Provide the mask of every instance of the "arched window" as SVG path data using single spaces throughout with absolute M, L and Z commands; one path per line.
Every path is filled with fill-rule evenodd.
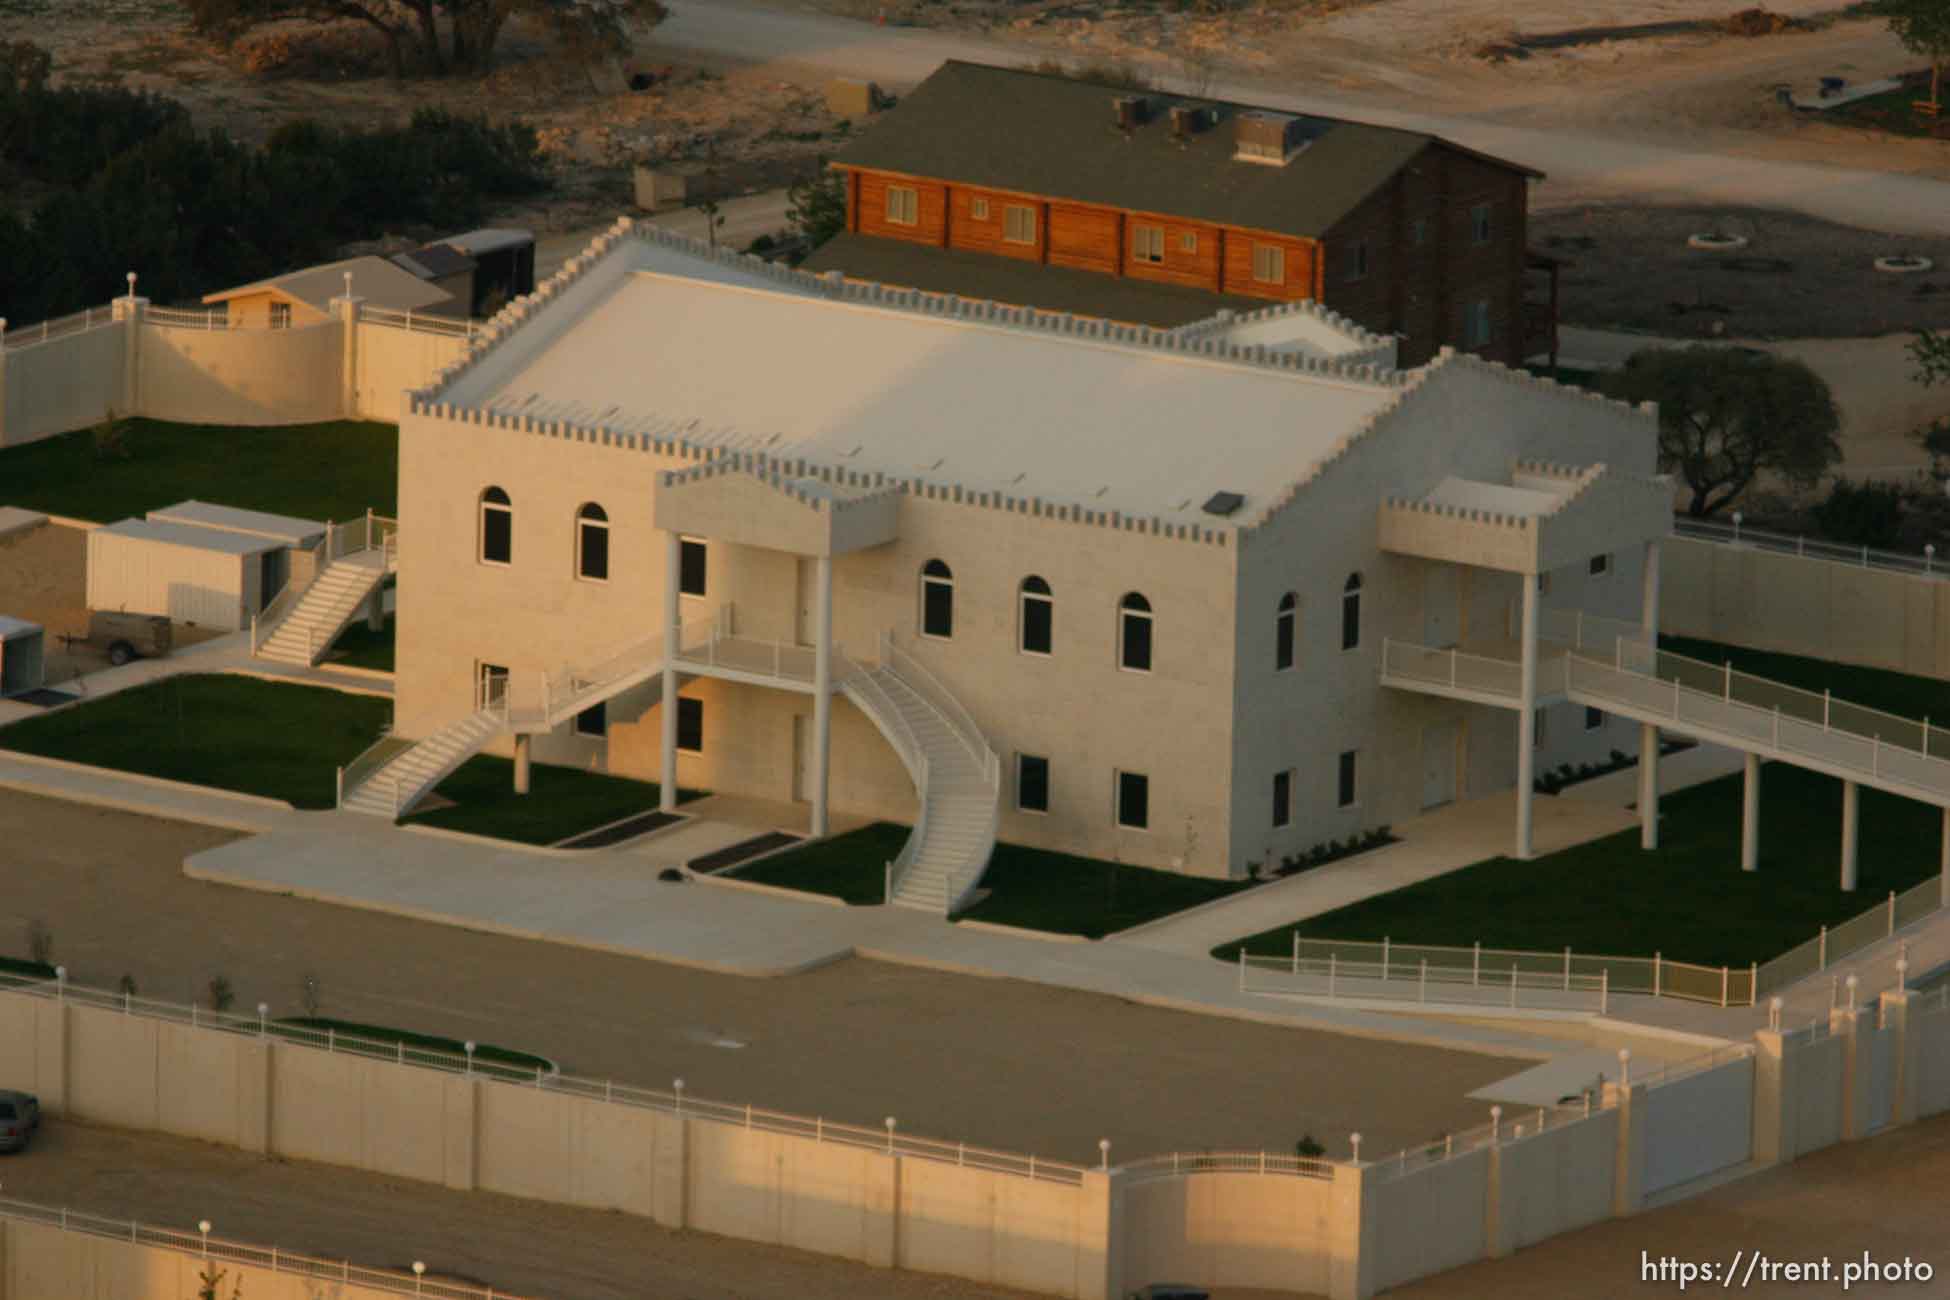
M 512 509 L 510 497 L 501 488 L 490 486 L 482 493 L 479 503 L 479 559 L 485 563 L 505 565 L 512 563 Z
M 1279 602 L 1276 615 L 1275 666 L 1278 672 L 1294 668 L 1296 656 L 1297 598 L 1293 592 L 1283 594 Z
M 1151 608 L 1147 599 L 1140 594 L 1134 592 L 1125 594 L 1119 604 L 1119 664 L 1122 669 L 1149 672 L 1152 665 L 1153 639 L 1153 622 Z
M 606 581 L 609 575 L 609 530 L 606 512 L 599 505 L 587 503 L 578 510 L 576 526 L 577 573 L 580 578 L 602 581 Z
M 1357 572 L 1349 576 L 1344 586 L 1342 610 L 1342 649 L 1347 650 L 1357 648 L 1360 642 L 1360 595 L 1362 587 L 1362 576 Z
M 1053 636 L 1053 596 L 1049 584 L 1037 575 L 1024 578 L 1019 590 L 1019 648 L 1022 653 L 1047 656 L 1052 652 Z
M 924 567 L 922 577 L 922 634 L 928 637 L 949 638 L 953 636 L 954 607 L 954 589 L 952 573 L 948 566 L 938 559 L 931 559 Z

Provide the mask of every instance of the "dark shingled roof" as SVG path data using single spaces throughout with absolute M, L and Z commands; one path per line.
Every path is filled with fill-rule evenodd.
M 818 248 L 800 268 L 816 272 L 839 270 L 849 278 L 997 302 L 1097 317 L 1120 323 L 1172 328 L 1212 316 L 1224 307 L 1243 312 L 1274 305 L 1269 301 L 1010 258 L 843 232 Z
M 1160 92 L 1138 92 L 1041 73 L 949 60 L 833 160 L 835 166 L 894 172 L 1317 239 L 1437 138 L 1426 134 Z M 1283 166 L 1234 160 L 1235 118 L 1253 110 L 1300 118 L 1299 132 L 1311 142 Z M 1150 108 L 1146 121 L 1125 133 L 1116 124 L 1113 100 L 1126 94 L 1143 94 Z M 1175 104 L 1209 109 L 1203 128 L 1183 139 L 1173 137 L 1168 109 Z

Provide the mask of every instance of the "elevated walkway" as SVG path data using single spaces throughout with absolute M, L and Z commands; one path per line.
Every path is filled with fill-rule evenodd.
M 305 667 L 315 666 L 342 632 L 375 597 L 386 578 L 398 571 L 397 521 L 370 515 L 329 527 L 318 558 L 325 566 L 301 592 L 289 584 L 251 623 L 251 652 L 254 657 Z

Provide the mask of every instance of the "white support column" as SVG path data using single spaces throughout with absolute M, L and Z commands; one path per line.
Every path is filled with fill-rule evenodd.
M 1656 850 L 1658 846 L 1659 792 L 1659 729 L 1654 724 L 1643 724 L 1640 729 L 1638 804 L 1641 823 L 1641 845 L 1643 850 Z M 1659 617 L 1661 548 L 1657 540 L 1645 543 L 1642 585 L 1642 623 L 1648 639 L 1656 674 L 1657 633 Z
M 130 271 L 127 276 L 129 293 L 113 302 L 114 318 L 124 324 L 124 344 L 123 371 L 120 400 L 113 407 L 116 415 L 126 418 L 140 413 L 140 357 L 143 317 L 149 300 L 135 296 L 136 274 Z
M 346 272 L 345 277 L 346 294 L 332 300 L 332 304 L 340 318 L 343 330 L 341 365 L 341 403 L 343 416 L 347 419 L 358 419 L 358 327 L 363 299 L 351 294 L 352 273 Z
M 815 649 L 815 751 L 813 756 L 811 834 L 817 838 L 828 834 L 828 805 L 832 695 L 831 672 L 832 558 L 823 554 L 817 558 L 817 573 Z
M 1843 789 L 1841 889 L 1850 893 L 1857 888 L 1858 878 L 1857 854 L 1859 834 L 1859 785 L 1852 781 L 1844 781 Z
M 1517 790 L 1517 816 L 1515 857 L 1522 861 L 1533 857 L 1534 753 L 1538 662 L 1538 606 L 1537 575 L 1524 574 L 1522 578 L 1523 590 L 1521 631 L 1521 674 Z
M 514 793 L 524 795 L 530 792 L 530 755 L 532 738 L 530 734 L 523 733 L 515 735 L 514 742 L 513 773 Z
M 1759 802 L 1761 779 L 1761 763 L 1758 755 L 1750 752 L 1744 755 L 1744 774 L 1741 839 L 1741 868 L 1744 873 L 1758 871 Z
M 7 361 L 4 339 L 7 328 L 6 318 L 0 315 L 0 447 L 7 445 L 8 437 L 5 418 L 7 381 L 6 371 Z
M 1941 907 L 1950 908 L 1950 806 L 1942 810 L 1942 830 L 1940 858 L 1940 883 L 1939 902 Z
M 663 601 L 663 636 L 664 664 L 662 672 L 660 708 L 661 735 L 660 810 L 667 813 L 676 811 L 678 789 L 677 766 L 677 704 L 678 681 L 674 660 L 681 646 L 680 590 L 681 574 L 681 539 L 676 532 L 667 530 Z

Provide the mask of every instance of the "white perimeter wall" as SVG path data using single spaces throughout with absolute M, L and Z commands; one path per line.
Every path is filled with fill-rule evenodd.
M 401 419 L 402 393 L 424 386 L 433 374 L 457 360 L 466 350 L 466 338 L 361 321 L 357 327 L 355 375 L 355 410 L 357 417 L 397 424 Z
M 115 323 L 0 353 L 0 447 L 19 445 L 100 422 L 111 408 L 121 404 L 126 326 Z
M 1645 1135 L 1644 1192 L 1648 1195 L 1747 1160 L 1752 1153 L 1753 1061 L 1738 1060 L 1647 1091 L 1643 1096 Z
M 199 1293 L 199 1275 L 207 1265 L 199 1256 L 158 1247 L 134 1244 L 17 1220 L 0 1220 L 0 1300 L 193 1300 Z M 396 1300 L 399 1293 L 218 1260 L 225 1277 L 219 1294 L 230 1297 L 234 1285 L 248 1300 Z
M 1329 1294 L 1333 1259 L 1342 1246 L 1344 1227 L 1336 1218 L 1335 1180 L 1250 1173 L 1206 1173 L 1188 1177 L 1162 1177 L 1123 1187 L 1121 1223 L 1123 1275 L 1127 1290 L 1158 1282 L 1196 1281 L 1203 1285 Z
M 271 425 L 309 423 L 337 419 L 345 413 L 341 377 L 344 331 L 337 321 L 282 330 L 236 329 L 205 330 L 145 325 L 141 328 L 136 409 L 145 416 L 168 421 L 233 425 Z

